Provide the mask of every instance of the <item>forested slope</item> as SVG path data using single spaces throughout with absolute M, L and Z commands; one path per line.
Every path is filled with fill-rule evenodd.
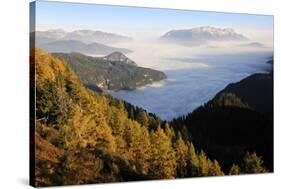
M 203 150 L 197 151 L 191 141 L 184 140 L 181 133 L 176 131 L 167 123 L 141 109 L 124 102 L 105 95 L 94 92 L 83 85 L 75 74 L 64 62 L 37 48 L 31 56 L 31 66 L 35 64 L 36 70 L 35 74 L 36 84 L 36 104 L 35 161 L 35 175 L 34 186 L 45 186 L 107 182 L 127 181 L 132 180 L 166 179 L 182 177 L 224 175 L 217 160 L 207 158 Z

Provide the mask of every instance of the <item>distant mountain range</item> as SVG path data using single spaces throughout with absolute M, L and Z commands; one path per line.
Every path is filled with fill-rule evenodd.
M 177 30 L 172 30 L 164 34 L 160 39 L 161 41 L 177 43 L 189 45 L 196 45 L 208 42 L 209 41 L 244 41 L 248 40 L 248 38 L 241 34 L 235 32 L 234 29 L 230 28 L 219 28 L 208 26 L 201 26 L 203 27 L 198 27 L 189 29 Z
M 59 41 L 55 41 L 43 44 L 40 44 L 37 46 L 44 50 L 50 52 L 62 52 L 64 53 L 77 52 L 89 54 L 108 54 L 117 51 L 124 53 L 127 53 L 132 52 L 128 49 L 122 48 L 118 48 L 112 47 L 98 43 L 92 42 L 94 43 L 86 44 L 80 41 L 74 40 L 57 40 Z
M 99 92 L 99 88 L 103 90 L 112 90 L 116 91 L 121 90 L 133 90 L 139 87 L 158 81 L 165 79 L 166 75 L 162 72 L 148 68 L 138 67 L 136 63 L 128 58 L 123 54 L 119 52 L 115 52 L 111 54 L 103 57 L 93 57 L 84 55 L 80 53 L 53 53 L 53 56 L 63 60 L 65 62 L 73 69 L 85 85 L 94 90 Z
M 57 30 L 37 31 L 36 32 L 36 43 L 39 44 L 43 44 L 53 42 L 59 40 L 75 40 L 80 41 L 87 44 L 92 43 L 97 43 L 108 44 L 108 45 L 121 42 L 125 42 L 132 41 L 132 38 L 112 33 L 102 32 L 104 31 L 83 30 L 76 30 L 71 32 L 67 32 L 61 29 L 55 29 Z
M 32 42 L 35 38 L 35 45 L 40 48 L 46 51 L 51 52 L 64 52 L 62 53 L 78 52 L 86 54 L 100 54 L 104 55 L 109 54 L 116 51 L 124 53 L 129 53 L 133 51 L 123 48 L 118 48 L 110 46 L 115 43 L 122 42 L 127 42 L 132 40 L 132 38 L 116 34 L 99 31 L 85 30 L 78 30 L 70 32 L 67 32 L 61 29 L 55 29 L 57 30 L 38 31 L 30 33 L 30 38 Z

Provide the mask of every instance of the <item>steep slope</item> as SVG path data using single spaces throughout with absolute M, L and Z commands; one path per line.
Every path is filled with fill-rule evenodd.
M 133 90 L 138 87 L 153 83 L 154 82 L 162 80 L 166 78 L 166 75 L 162 72 L 147 68 L 139 67 L 135 66 L 135 63 L 129 59 L 125 55 L 116 52 L 112 54 L 101 58 L 96 58 L 77 53 L 63 54 L 65 53 L 54 53 L 53 55 L 65 61 L 77 74 L 84 84 L 91 88 L 95 86 L 105 90 Z
M 256 111 L 249 106 L 233 93 L 220 93 L 203 106 L 198 108 L 188 115 L 172 120 L 171 124 L 175 130 L 183 131 L 187 131 L 191 134 L 187 136 L 189 140 L 193 141 L 195 146 L 200 149 L 204 149 L 209 156 L 216 159 L 221 162 L 222 168 L 225 172 L 229 171 L 233 163 L 237 164 L 241 164 L 241 160 L 247 151 L 255 152 L 263 157 L 266 165 L 273 172 L 273 122 L 271 118 Z
M 119 51 L 123 53 L 127 53 L 132 52 L 128 49 L 111 47 L 98 43 L 94 43 L 86 44 L 82 42 L 75 40 L 57 40 L 49 43 L 40 44 L 37 46 L 41 48 L 44 50 L 50 52 L 62 52 L 64 53 L 77 52 L 89 54 L 107 54 L 112 53 L 116 51 Z
M 35 166 L 36 171 L 34 184 L 37 186 L 44 186 L 76 184 L 120 181 L 130 179 L 128 175 L 131 175 L 135 180 L 148 178 L 137 172 L 130 167 L 127 160 L 122 159 L 127 156 L 125 151 L 126 141 L 122 137 L 131 126 L 141 129 L 138 123 L 127 118 L 127 114 L 121 101 L 115 101 L 105 96 L 99 95 L 85 88 L 74 73 L 63 62 L 36 48 L 34 60 L 36 67 L 36 128 L 35 139 L 36 143 Z
M 254 74 L 244 79 L 239 82 L 230 84 L 224 89 L 220 92 L 223 93 L 232 93 L 239 97 L 243 102 L 245 102 L 251 107 L 257 111 L 264 114 L 269 115 L 273 120 L 273 75 L 271 74 Z
M 167 123 L 161 123 L 153 116 L 124 102 L 111 97 L 96 93 L 84 87 L 75 74 L 64 62 L 37 48 L 31 58 L 31 65 L 35 64 L 36 96 L 36 102 L 35 153 L 35 178 L 31 178 L 31 182 L 36 187 L 46 186 L 111 182 L 135 180 L 164 179 L 180 177 L 223 175 L 218 162 L 210 160 L 203 152 L 197 153 L 192 143 L 187 143 L 182 140 Z
M 233 29 L 229 28 L 224 28 L 224 29 L 207 26 L 201 26 L 203 27 L 198 27 L 189 29 L 177 30 L 172 30 L 166 33 L 161 37 L 161 41 L 163 41 L 182 44 L 191 45 L 199 45 L 205 43 L 209 41 L 244 41 L 248 39 L 243 35 L 235 32 Z

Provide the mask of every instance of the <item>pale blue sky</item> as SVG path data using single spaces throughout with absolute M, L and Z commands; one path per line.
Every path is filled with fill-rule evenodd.
M 273 36 L 273 16 L 258 15 L 242 14 L 222 13 L 195 11 L 174 10 L 170 9 L 144 8 L 102 5 L 75 3 L 52 2 L 42 1 L 36 1 L 36 22 L 37 30 L 57 29 L 60 28 L 69 31 L 77 29 L 86 29 L 99 30 L 127 35 L 138 35 L 142 32 L 147 33 L 164 33 L 173 29 L 185 29 L 199 26 L 203 26 L 228 27 L 234 28 L 236 31 L 241 32 L 263 33 Z

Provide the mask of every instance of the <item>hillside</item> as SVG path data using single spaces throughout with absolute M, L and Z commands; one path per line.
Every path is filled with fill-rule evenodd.
M 241 164 L 241 157 L 248 151 L 255 152 L 263 157 L 265 165 L 273 172 L 273 84 L 273 67 L 271 73 L 258 73 L 247 77 L 238 82 L 229 84 L 212 99 L 204 105 L 199 107 L 191 113 L 178 119 L 174 119 L 171 123 L 176 130 L 187 130 L 191 133 L 190 137 L 194 143 L 196 147 L 204 149 L 210 157 L 215 158 L 222 162 L 222 169 L 226 171 L 231 168 L 232 163 Z M 273 65 L 273 57 L 269 57 L 268 63 Z
M 204 149 L 209 156 L 216 159 L 221 163 L 222 169 L 225 173 L 230 170 L 233 163 L 240 165 L 244 165 L 241 161 L 242 157 L 246 154 L 247 151 L 254 152 L 263 157 L 266 166 L 273 172 L 273 119 L 255 110 L 249 106 L 247 102 L 243 102 L 239 97 L 232 93 L 225 93 L 225 90 L 214 97 L 214 98 L 204 105 L 198 108 L 188 115 L 172 120 L 171 124 L 174 128 L 176 130 L 184 132 L 187 130 L 190 134 L 186 136 L 188 140 L 192 141 L 197 148 Z M 258 99 L 261 101 L 264 99 Z
M 229 84 L 226 88 L 221 91 L 221 93 L 232 93 L 239 97 L 243 102 L 245 102 L 251 107 L 255 110 L 266 115 L 271 116 L 271 119 L 273 119 L 273 74 L 254 74 L 236 83 Z
M 162 72 L 147 68 L 139 67 L 131 60 L 121 53 L 116 52 L 104 57 L 96 57 L 98 58 L 88 56 L 78 53 L 72 53 L 68 54 L 64 53 L 53 53 L 54 56 L 63 60 L 75 71 L 84 84 L 91 88 L 95 88 L 98 87 L 104 90 L 133 90 L 139 87 L 159 81 L 165 79 L 166 75 Z
M 116 51 L 119 51 L 123 53 L 127 53 L 132 52 L 128 49 L 122 48 L 118 48 L 112 47 L 98 43 L 94 43 L 86 44 L 80 41 L 74 40 L 58 40 L 51 42 L 42 44 L 38 44 L 38 47 L 41 48 L 46 51 L 51 52 L 59 52 L 66 53 L 77 52 L 89 54 L 107 54 L 112 53 Z
M 192 143 L 183 141 L 180 134 L 176 134 L 170 126 L 151 114 L 148 114 L 143 110 L 109 96 L 96 93 L 84 87 L 75 74 L 64 62 L 37 48 L 31 58 L 31 68 L 35 64 L 36 94 L 36 110 L 35 151 L 31 151 L 35 156 L 35 177 L 31 179 L 31 184 L 38 187 L 43 186 L 82 184 L 138 180 L 163 179 L 182 177 L 205 176 L 223 175 L 218 162 L 214 160 L 209 159 L 203 151 L 197 152 Z
M 68 65 L 61 60 L 41 50 L 35 49 L 30 58 L 31 68 L 35 68 L 35 78 L 31 77 L 31 82 L 36 81 L 36 117 L 34 117 L 36 127 L 30 129 L 36 133 L 31 133 L 31 176 L 33 171 L 32 167 L 34 162 L 35 173 L 30 182 L 35 187 L 49 186 L 129 181 L 159 179 L 165 179 L 208 176 L 217 176 L 226 174 L 262 173 L 268 171 L 263 166 L 262 159 L 254 153 L 246 153 L 240 160 L 239 166 L 234 164 L 229 172 L 222 172 L 220 164 L 230 159 L 223 159 L 219 162 L 208 157 L 201 147 L 197 150 L 190 139 L 186 140 L 186 136 L 190 135 L 189 131 L 172 127 L 166 122 L 140 108 L 106 95 L 92 91 L 85 87 Z M 218 98 L 219 105 L 224 104 L 231 105 L 236 104 L 241 105 L 239 100 L 232 100 L 226 103 L 219 102 L 227 98 Z M 261 120 L 255 120 L 262 125 Z M 260 133 L 259 128 L 254 133 Z M 265 144 L 262 141 L 256 145 Z M 34 144 L 36 150 L 32 150 Z M 179 128 L 184 128 L 184 124 Z

